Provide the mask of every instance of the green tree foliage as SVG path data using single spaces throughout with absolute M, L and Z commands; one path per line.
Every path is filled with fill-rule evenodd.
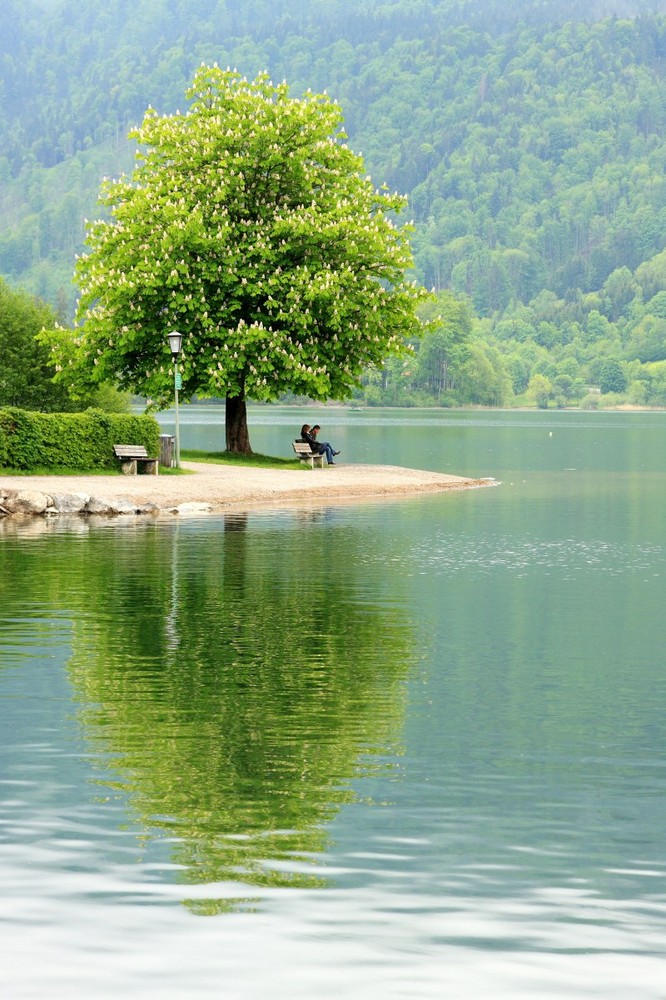
M 633 383 L 633 387 L 640 386 L 642 390 L 641 397 L 635 401 L 642 403 L 647 401 L 659 406 L 666 406 L 666 361 L 643 364 L 640 370 L 637 382 Z
M 627 347 L 627 357 L 636 358 L 643 362 L 648 362 L 666 360 L 666 319 L 658 316 L 646 314 L 633 329 Z
M 0 407 L 10 406 L 33 410 L 51 411 L 72 409 L 65 387 L 53 384 L 54 371 L 48 349 L 36 340 L 36 336 L 44 326 L 52 326 L 57 319 L 51 306 L 22 290 L 14 290 L 0 278 Z
M 142 126 L 131 133 L 144 149 L 132 177 L 106 184 L 102 200 L 112 215 L 89 226 L 89 253 L 78 261 L 81 327 L 69 341 L 62 331 L 52 339 L 64 383 L 86 385 L 113 380 L 166 406 L 172 399 L 165 333 L 175 328 L 185 336 L 181 365 L 185 397 L 226 396 L 227 408 L 226 446 L 232 452 L 249 452 L 245 399 L 271 400 L 286 390 L 321 400 L 349 395 L 365 365 L 380 362 L 422 330 L 414 310 L 428 295 L 404 274 L 411 263 L 407 226 L 397 227 L 392 217 L 404 207 L 404 198 L 376 189 L 363 173 L 363 161 L 344 144 L 339 107 L 321 94 L 291 99 L 286 83 L 274 87 L 263 73 L 250 83 L 233 72 L 201 67 L 188 94 L 193 104 L 187 113 L 163 117 L 149 109 Z
M 81 410 L 91 406 L 106 412 L 128 412 L 130 408 L 129 396 L 118 392 L 112 385 L 103 384 L 77 399 L 69 396 L 66 386 L 54 382 L 55 370 L 50 350 L 40 338 L 43 328 L 52 328 L 57 322 L 57 315 L 50 305 L 22 289 L 14 289 L 0 277 L 0 356 L 2 364 L 0 371 L 0 407 L 14 407 L 45 412 L 64 412 Z
M 621 363 L 616 359 L 609 359 L 604 361 L 601 367 L 599 382 L 602 394 L 612 393 L 621 393 L 626 390 L 628 383 L 627 377 Z
M 663 90 L 666 0 L 594 0 L 584 5 L 568 0 L 385 0 L 252 0 L 168 0 L 109 0 L 81 5 L 73 0 L 6 0 L 0 7 L 0 150 L 0 272 L 73 316 L 72 259 L 84 244 L 84 217 L 92 215 L 100 177 L 131 169 L 132 150 L 124 137 L 150 101 L 162 114 L 174 111 L 199 64 L 233 65 L 249 77 L 266 67 L 274 79 L 290 78 L 293 94 L 310 89 L 332 93 L 345 109 L 345 128 L 353 148 L 362 150 L 371 176 L 409 194 L 415 225 L 413 239 L 416 276 L 423 284 L 467 298 L 484 322 L 474 331 L 507 362 L 518 344 L 533 340 L 548 352 L 555 367 L 573 353 L 586 383 L 597 381 L 600 361 L 611 355 L 626 360 L 663 357 L 657 334 L 632 333 L 645 316 L 665 318 L 646 304 L 666 288 L 666 182 L 664 174 L 666 118 Z M 381 376 L 377 391 L 405 400 L 420 392 L 405 372 Z M 606 324 L 587 321 L 594 309 Z M 638 380 L 648 393 L 655 380 Z
M 82 241 L 82 216 L 91 209 L 97 185 L 85 176 L 91 152 L 104 149 L 117 158 L 127 156 L 123 138 L 149 101 L 165 111 L 174 110 L 197 64 L 215 60 L 251 74 L 266 66 L 275 79 L 287 75 L 296 91 L 310 87 L 335 93 L 345 106 L 347 131 L 364 155 L 373 174 L 411 193 L 421 236 L 417 257 L 426 283 L 446 288 L 456 262 L 451 243 L 463 234 L 473 241 L 455 280 L 472 279 L 477 310 L 494 309 L 508 293 L 527 301 L 545 284 L 560 294 L 576 284 L 599 287 L 614 269 L 636 266 L 659 247 L 664 196 L 660 71 L 665 24 L 639 1 L 624 0 L 622 16 L 642 15 L 639 20 L 598 19 L 617 10 L 608 0 L 583 5 L 519 0 L 508 8 L 497 0 L 463 2 L 347 0 L 240 4 L 203 0 L 193 8 L 186 0 L 137 0 L 130 11 L 125 0 L 88 5 L 84 15 L 74 0 L 55 3 L 45 16 L 35 0 L 6 0 L 0 11 L 0 38 L 12 38 L 1 68 L 7 97 L 0 118 L 4 171 L 31 194 L 21 205 L 19 221 L 10 212 L 4 255 L 0 237 L 0 270 L 20 276 L 27 268 L 36 282 L 40 260 L 60 270 L 68 244 Z M 70 202 L 59 192 L 54 202 L 49 169 L 71 163 Z M 480 266 L 484 251 L 493 255 L 490 272 Z M 665 8 L 662 0 L 649 6 L 652 12 Z M 22 195 L 12 187 L 11 201 Z
M 468 304 L 445 291 L 439 294 L 435 302 L 423 309 L 423 313 L 430 321 L 430 328 L 424 336 L 420 344 L 416 361 L 416 372 L 415 385 L 441 401 L 442 393 L 454 386 L 456 378 L 461 372 L 470 355 L 469 343 L 472 331 L 472 314 Z
M 469 355 L 457 379 L 458 398 L 461 403 L 473 403 L 488 406 L 501 406 L 509 400 L 512 392 L 510 377 L 504 365 L 499 351 L 491 346 L 477 342 L 472 342 Z
M 550 399 L 552 399 L 554 394 L 554 388 L 552 382 L 544 374 L 536 373 L 531 377 L 528 387 L 528 393 L 534 400 L 539 408 L 547 408 Z

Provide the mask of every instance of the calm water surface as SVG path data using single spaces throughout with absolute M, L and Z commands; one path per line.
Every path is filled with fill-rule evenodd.
M 67 520 L 0 523 L 0 784 L 0 914 L 3 946 L 2 997 L 13 998 L 380 998 L 665 998 L 666 992 L 666 673 L 663 668 L 666 603 L 666 414 L 340 412 L 261 409 L 250 413 L 254 449 L 287 455 L 298 425 L 314 416 L 347 461 L 390 463 L 500 479 L 498 488 L 409 500 L 173 520 Z M 180 427 L 184 447 L 220 448 L 219 412 L 185 408 Z

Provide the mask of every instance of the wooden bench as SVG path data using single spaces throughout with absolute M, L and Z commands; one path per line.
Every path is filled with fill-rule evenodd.
M 135 475 L 139 472 L 154 475 L 158 475 L 159 460 L 156 458 L 150 458 L 145 447 L 140 445 L 125 445 L 119 444 L 113 446 L 116 457 L 120 460 L 122 473 L 126 475 Z
M 316 453 L 312 452 L 309 444 L 299 440 L 293 442 L 293 448 L 302 463 L 308 463 L 314 469 L 315 463 L 319 462 L 321 468 L 328 464 L 325 453 Z

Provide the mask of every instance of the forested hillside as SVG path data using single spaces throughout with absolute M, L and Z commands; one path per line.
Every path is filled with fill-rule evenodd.
M 372 179 L 408 194 L 415 225 L 413 242 L 418 280 L 468 299 L 472 337 L 466 351 L 449 354 L 446 343 L 421 355 L 419 363 L 379 372 L 368 393 L 376 401 L 502 402 L 531 385 L 534 398 L 566 401 L 582 397 L 588 384 L 628 393 L 637 402 L 666 402 L 666 89 L 666 1 L 594 0 L 584 5 L 570 0 L 385 0 L 87 0 L 4 0 L 0 8 L 0 273 L 11 283 L 25 285 L 71 317 L 73 262 L 83 243 L 84 217 L 93 215 L 101 176 L 131 169 L 132 152 L 124 136 L 150 104 L 165 113 L 183 104 L 186 87 L 200 62 L 234 66 L 249 76 L 262 69 L 290 83 L 294 92 L 327 90 L 342 105 L 351 147 L 363 154 Z

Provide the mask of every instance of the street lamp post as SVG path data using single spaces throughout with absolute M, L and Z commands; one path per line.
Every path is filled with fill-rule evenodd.
M 178 365 L 178 359 L 181 352 L 182 334 L 176 331 L 172 331 L 167 336 L 174 363 L 174 385 L 175 407 L 175 467 L 180 469 L 180 446 L 179 423 L 179 391 L 182 387 L 182 381 Z

